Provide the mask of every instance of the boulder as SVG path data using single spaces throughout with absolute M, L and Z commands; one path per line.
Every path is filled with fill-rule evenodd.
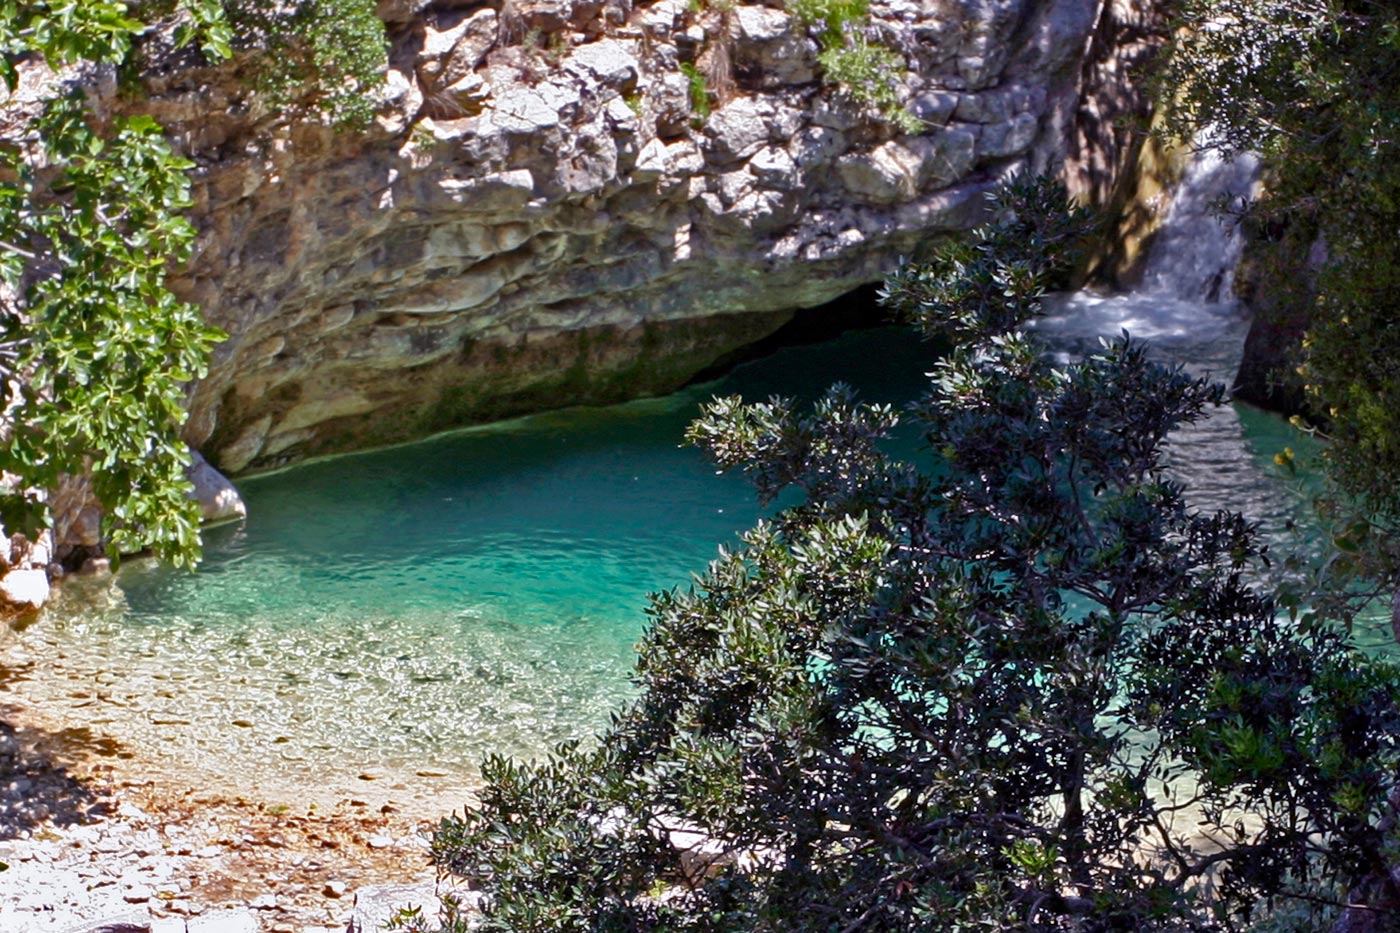
M 207 524 L 211 524 L 242 519 L 247 517 L 246 506 L 235 486 L 221 473 L 209 464 L 198 451 L 191 451 L 192 462 L 186 470 L 186 476 L 194 487 L 191 495 L 200 505 L 202 521 Z
M 0 577 L 0 599 L 11 607 L 39 609 L 46 603 L 50 593 L 49 573 L 46 569 L 19 569 L 11 570 Z
M 734 57 L 737 66 L 757 75 L 761 85 L 770 88 L 809 83 L 818 77 L 817 44 L 785 11 L 757 5 L 738 5 L 735 10 Z
M 602 85 L 624 89 L 634 87 L 640 74 L 640 65 L 630 45 L 614 40 L 602 40 L 577 47 L 563 63 L 564 69 L 588 80 Z
M 924 122 L 916 133 L 901 133 L 873 108 L 822 80 L 813 33 L 775 3 L 744 0 L 697 15 L 685 0 L 517 0 L 509 4 L 383 0 L 394 67 L 379 94 L 378 126 L 358 135 L 311 124 L 273 128 L 255 122 L 259 107 L 199 108 L 174 70 L 150 74 L 141 105 L 177 139 L 225 141 L 191 153 L 201 164 L 193 195 L 201 248 L 170 285 L 230 336 L 190 394 L 186 439 L 227 475 L 273 468 L 314 456 L 408 440 L 451 427 L 573 404 L 600 404 L 671 391 L 806 308 L 833 300 L 929 249 L 928 239 L 978 221 L 982 190 L 1009 171 L 1053 166 L 1064 154 L 1081 99 L 1086 54 L 1113 57 L 1113 36 L 1091 35 L 1107 0 L 891 0 L 870 10 L 870 34 L 904 58 L 897 81 L 903 104 Z M 246 89 L 233 64 L 202 70 L 201 100 L 235 101 Z M 721 49 L 731 52 L 733 91 L 697 109 L 704 69 L 722 66 Z M 1122 0 L 1111 7 L 1125 17 L 1147 0 Z M 1085 152 L 1085 164 L 1118 166 Z

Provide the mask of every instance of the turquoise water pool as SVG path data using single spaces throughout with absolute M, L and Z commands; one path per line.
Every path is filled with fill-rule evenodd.
M 929 348 L 902 330 L 854 332 L 827 344 L 792 348 L 675 395 L 602 409 L 567 410 L 447 435 L 420 443 L 314 463 L 241 483 L 250 513 L 247 523 L 209 531 L 204 565 L 197 574 L 175 572 L 148 562 L 128 562 L 113 581 L 72 585 L 39 623 L 10 636 L 9 660 L 32 665 L 11 691 L 60 715 L 68 712 L 141 745 L 233 775 L 320 774 L 328 770 L 413 769 L 468 777 L 484 752 L 534 756 L 558 741 L 589 736 L 631 692 L 628 676 L 649 592 L 682 585 L 760 512 L 741 478 L 718 475 L 698 450 L 678 446 L 700 403 L 716 394 L 814 396 L 836 379 L 851 382 L 872 400 L 902 402 L 916 393 L 931 359 Z M 1275 476 L 1270 462 L 1291 431 L 1278 419 L 1232 408 L 1182 440 L 1178 468 L 1207 508 L 1232 504 L 1279 526 L 1301 506 Z M 1244 324 L 1234 319 L 1216 345 L 1236 346 Z

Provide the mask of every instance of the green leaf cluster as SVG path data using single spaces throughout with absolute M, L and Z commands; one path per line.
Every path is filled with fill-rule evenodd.
M 694 118 L 699 125 L 703 125 L 708 118 L 711 112 L 710 94 L 704 74 L 694 63 L 682 62 L 679 67 L 687 81 L 690 101 Z
M 377 16 L 375 0 L 301 0 L 293 4 L 271 4 L 254 0 L 224 0 L 226 20 L 234 29 L 233 49 L 257 55 L 256 89 L 271 109 L 295 115 L 326 115 L 335 125 L 349 129 L 362 129 L 372 121 L 376 108 L 375 91 L 382 86 L 387 69 L 388 46 L 383 23 Z
M 38 496 L 66 474 L 88 474 L 105 509 L 106 537 L 119 552 L 146 549 L 177 563 L 190 563 L 199 556 L 198 511 L 183 473 L 189 456 L 178 436 L 185 383 L 203 374 L 212 344 L 222 336 L 203 325 L 197 309 L 176 299 L 164 285 L 169 263 L 185 259 L 196 233 L 181 214 L 190 204 L 187 160 L 176 155 L 150 117 L 119 118 L 99 128 L 80 92 L 48 100 L 29 128 L 31 136 L 0 151 L 0 279 L 8 292 L 0 307 L 0 368 L 8 425 L 0 451 L 0 469 L 13 478 L 0 493 L 0 508 L 10 529 L 33 533 L 49 520 Z M 11 3 L 0 6 L 7 88 L 15 90 L 14 61 L 36 54 L 55 66 L 91 61 L 115 64 L 125 61 L 144 28 L 121 2 Z
M 37 123 L 41 163 L 59 167 L 46 171 L 10 152 L 3 161 L 18 181 L 0 190 L 0 240 L 12 246 L 0 271 L 7 286 L 26 297 L 22 307 L 9 307 L 3 322 L 6 403 L 14 420 L 0 456 L 4 470 L 21 478 L 22 486 L 8 490 L 8 497 L 30 498 L 33 489 L 53 488 L 61 474 L 91 472 L 95 493 L 107 509 L 107 538 L 120 550 L 152 549 L 167 560 L 186 561 L 198 555 L 198 514 L 182 472 L 189 457 L 180 439 L 184 383 L 203 374 L 212 344 L 222 336 L 204 325 L 196 308 L 177 300 L 165 287 L 167 263 L 185 257 L 196 233 L 180 213 L 189 205 L 188 161 L 173 154 L 156 123 L 147 116 L 117 120 L 107 135 L 93 130 L 81 98 L 67 97 L 52 103 Z
M 52 98 L 42 102 L 25 135 L 0 148 L 0 387 L 8 425 L 0 445 L 0 468 L 9 478 L 0 493 L 0 513 L 9 529 L 33 532 L 48 521 L 41 495 L 66 474 L 88 474 L 104 508 L 106 540 L 118 551 L 149 550 L 175 563 L 192 563 L 199 555 L 198 512 L 183 474 L 189 455 L 179 439 L 186 383 L 205 374 L 212 346 L 223 336 L 202 323 L 198 309 L 177 299 L 165 285 L 169 271 L 188 257 L 196 232 L 183 215 L 191 203 L 188 173 L 194 163 L 174 153 L 158 124 L 147 115 L 99 119 L 80 92 L 60 83 Z M 250 55 L 271 105 L 296 114 L 330 114 L 339 125 L 364 125 L 373 115 L 372 91 L 382 79 L 386 55 L 384 33 L 372 0 L 310 0 L 285 5 L 232 0 L 5 0 L 0 3 L 0 77 L 13 95 L 21 60 L 39 57 L 55 68 L 86 63 L 129 66 L 151 22 L 174 28 L 177 45 L 197 43 L 208 60 Z
M 869 0 L 791 0 L 787 7 L 797 22 L 816 30 L 820 47 L 818 59 L 826 79 L 844 89 L 856 100 L 877 110 L 881 116 L 905 133 L 918 133 L 924 124 L 903 105 L 898 77 L 905 68 L 904 58 L 893 49 L 871 40 L 867 33 Z
M 1218 931 L 1241 929 L 1271 896 L 1347 887 L 1396 846 L 1396 775 L 1400 758 L 1400 675 L 1357 651 L 1343 629 L 1319 620 L 1300 628 L 1254 583 L 1265 557 L 1254 528 L 1236 513 L 1196 513 L 1162 467 L 1167 435 L 1223 402 L 1223 389 L 1156 362 L 1126 335 L 1080 361 L 1057 363 L 1023 326 L 1038 311 L 1039 293 L 1073 264 L 1078 241 L 1093 228 L 1053 184 L 1021 182 L 997 194 L 988 225 L 926 266 L 906 266 L 886 287 L 885 300 L 924 331 L 955 340 L 949 355 L 929 361 L 928 391 L 905 411 L 865 403 L 838 385 L 807 411 L 788 400 L 715 399 L 688 432 L 724 468 L 744 470 L 766 502 L 782 494 L 795 502 L 724 550 L 690 589 L 655 595 L 636 670 L 639 695 L 590 749 L 569 744 L 543 764 L 488 761 L 480 807 L 443 820 L 432 849 L 440 866 L 465 876 L 485 895 L 484 931 L 539 931 Z M 890 457 L 885 441 L 905 421 L 919 428 L 926 451 L 912 461 Z

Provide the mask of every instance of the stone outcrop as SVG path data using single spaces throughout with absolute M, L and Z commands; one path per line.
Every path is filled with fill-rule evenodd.
M 1234 387 L 1237 397 L 1264 408 L 1291 415 L 1307 413 L 1302 380 L 1296 369 L 1302 357 L 1304 337 L 1311 321 L 1316 278 L 1327 257 L 1326 246 L 1311 229 L 1301 224 L 1279 231 L 1252 230 L 1237 279 L 1238 292 L 1251 308 L 1252 317 Z
M 226 477 L 209 465 L 202 455 L 196 451 L 191 451 L 192 462 L 186 470 L 186 474 L 193 488 L 192 496 L 199 503 L 203 524 L 214 524 L 243 519 L 247 516 L 247 508 L 236 488 Z
M 725 355 L 774 331 L 794 314 L 876 279 L 939 232 L 964 228 L 978 217 L 987 187 L 1012 170 L 1043 170 L 1063 159 L 1085 80 L 1085 51 L 1107 15 L 1100 0 L 876 0 L 870 28 L 908 61 L 900 92 L 925 129 L 909 136 L 819 77 L 816 41 L 777 4 L 736 3 L 727 15 L 679 0 L 513 0 L 507 11 L 489 4 L 387 0 L 380 5 L 393 45 L 377 124 L 365 135 L 265 116 L 232 67 L 148 75 L 154 113 L 198 158 L 196 220 L 202 231 L 196 257 L 176 286 L 231 336 L 191 395 L 187 439 L 225 473 L 265 469 L 310 456 L 407 439 L 447 427 L 569 404 L 598 403 L 672 390 Z M 681 65 L 707 60 L 721 46 L 732 61 L 733 90 L 703 119 Z
M 1112 223 L 1111 230 L 1087 261 L 1086 275 L 1122 287 L 1136 286 L 1151 241 L 1163 221 L 1171 201 L 1170 190 L 1180 180 L 1187 154 L 1182 147 L 1172 147 L 1146 132 L 1152 110 L 1149 88 L 1142 79 L 1169 35 L 1170 23 L 1163 4 L 1148 0 L 1107 0 L 1091 39 L 1082 65 L 1081 98 L 1072 129 L 1065 173 L 1071 190 L 1104 209 Z

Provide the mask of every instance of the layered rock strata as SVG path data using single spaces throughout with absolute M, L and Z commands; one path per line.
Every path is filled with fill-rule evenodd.
M 513 0 L 505 5 L 397 0 L 380 4 L 393 44 L 378 124 L 364 135 L 264 116 L 234 69 L 179 70 L 147 77 L 156 116 L 198 156 L 199 253 L 176 286 L 229 334 L 208 377 L 192 388 L 187 439 L 225 473 L 266 469 L 311 456 L 407 439 L 447 427 L 568 404 L 602 402 L 672 390 L 727 353 L 771 333 L 795 313 L 878 278 L 936 233 L 966 227 L 979 215 L 985 189 L 1009 171 L 1045 169 L 1063 158 L 1080 95 L 1086 49 L 1103 12 L 1100 0 L 874 0 L 869 28 L 908 62 L 899 92 L 924 129 L 907 135 L 839 89 L 822 82 L 814 33 L 779 6 L 740 2 L 726 8 L 675 0 Z M 706 65 L 728 54 L 732 83 L 706 116 L 685 65 Z

